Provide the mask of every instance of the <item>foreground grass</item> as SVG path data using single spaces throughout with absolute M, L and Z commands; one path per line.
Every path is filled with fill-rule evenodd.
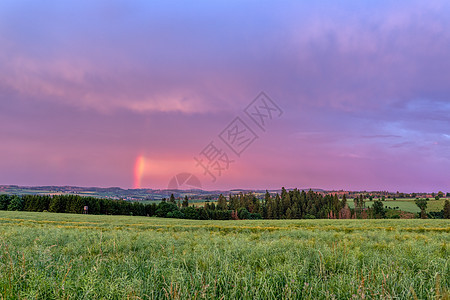
M 343 299 L 360 298 L 434 299 L 447 298 L 450 284 L 450 222 L 445 220 L 320 220 L 201 221 L 115 216 L 95 216 L 17 212 L 0 212 L 0 299 L 122 299 L 126 298 L 145 299 L 212 299 L 266 299 Z

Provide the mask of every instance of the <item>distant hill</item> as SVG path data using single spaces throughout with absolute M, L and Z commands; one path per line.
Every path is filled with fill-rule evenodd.
M 119 187 L 109 187 L 105 188 L 97 187 L 58 186 L 28 186 L 6 185 L 0 185 L 0 193 L 18 195 L 34 194 L 39 195 L 44 195 L 71 194 L 85 196 L 90 196 L 102 198 L 133 200 L 160 200 L 163 198 L 168 198 L 172 193 L 176 198 L 187 196 L 192 199 L 215 199 L 221 194 L 225 195 L 252 192 L 256 194 L 264 194 L 267 190 L 251 190 L 243 189 L 221 190 L 208 191 L 199 189 L 180 190 L 176 189 L 123 189 Z M 279 193 L 281 189 L 269 190 L 270 193 Z M 320 189 L 312 189 L 315 191 L 324 191 Z
M 217 199 L 220 194 L 226 195 L 252 192 L 262 198 L 267 190 L 258 189 L 254 190 L 246 189 L 216 190 L 210 191 L 198 189 L 185 189 L 181 190 L 175 189 L 123 189 L 119 187 L 106 187 L 108 188 L 94 187 L 60 186 L 28 186 L 6 185 L 0 185 L 0 194 L 24 195 L 28 194 L 43 195 L 50 195 L 69 194 L 85 196 L 91 196 L 100 198 L 119 199 L 134 201 L 143 201 L 160 200 L 164 198 L 169 198 L 172 193 L 177 198 L 183 198 L 186 196 L 193 200 L 197 199 L 212 200 Z M 311 188 L 315 192 L 326 194 L 338 194 L 340 198 L 345 194 L 349 199 L 363 194 L 366 199 L 373 195 L 373 198 L 414 198 L 418 197 L 429 198 L 434 198 L 434 194 L 422 193 L 414 193 L 410 194 L 400 193 L 393 193 L 385 191 L 346 191 L 342 190 L 336 191 L 330 191 L 317 188 Z M 280 193 L 281 189 L 268 190 L 271 194 Z M 307 192 L 310 188 L 298 188 Z M 447 193 L 446 197 L 450 197 L 449 193 Z M 290 190 L 294 188 L 287 188 Z

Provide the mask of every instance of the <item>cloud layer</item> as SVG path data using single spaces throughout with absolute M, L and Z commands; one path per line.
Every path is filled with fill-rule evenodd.
M 310 3 L 259 1 L 242 1 L 154 2 L 101 1 L 94 3 L 49 1 L 46 5 L 4 0 L 0 8 L 0 184 L 63 184 L 131 187 L 136 181 L 134 172 L 137 156 L 158 167 L 142 171 L 141 186 L 164 188 L 170 178 L 178 172 L 197 172 L 207 188 L 271 188 L 285 186 L 357 189 L 422 190 L 450 189 L 445 173 L 450 166 L 450 56 L 450 5 L 444 1 L 371 1 L 362 3 L 323 1 Z M 194 158 L 237 115 L 243 116 L 243 109 L 262 90 L 266 91 L 285 110 L 282 118 L 273 122 L 266 133 L 258 132 L 260 138 L 213 184 L 195 166 Z

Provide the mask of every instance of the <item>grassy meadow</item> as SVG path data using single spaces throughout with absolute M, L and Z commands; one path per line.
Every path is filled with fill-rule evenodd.
M 202 221 L 141 217 L 107 216 L 0 211 L 0 299 L 448 299 L 450 286 L 450 220 L 290 220 L 216 221 Z
M 404 211 L 412 213 L 419 213 L 420 211 L 419 207 L 415 203 L 415 199 L 406 198 L 404 199 L 400 199 L 394 200 L 390 199 L 386 199 L 383 203 L 384 206 L 390 208 L 398 207 L 398 209 Z M 428 203 L 427 210 L 429 212 L 436 212 L 442 210 L 445 202 L 448 198 L 442 198 L 438 200 L 432 199 L 428 199 Z M 365 202 L 366 207 L 372 207 L 374 202 L 367 200 Z M 348 204 L 350 208 L 354 208 L 354 204 L 352 200 L 348 200 Z

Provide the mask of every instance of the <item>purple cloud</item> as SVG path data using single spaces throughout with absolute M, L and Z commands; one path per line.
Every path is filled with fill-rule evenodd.
M 0 10 L 0 184 L 56 184 L 133 186 L 133 165 L 140 154 L 153 163 L 141 182 L 148 187 L 164 187 L 170 177 L 188 166 L 190 160 L 264 89 L 286 112 L 239 160 L 234 167 L 210 188 L 266 187 L 288 186 L 361 189 L 422 190 L 450 189 L 449 183 L 441 178 L 450 164 L 450 104 L 450 54 L 449 3 L 442 1 L 425 2 L 417 1 L 380 1 L 363 3 L 322 1 L 313 3 L 233 2 L 158 3 L 114 1 L 102 1 L 94 3 L 54 2 L 46 5 L 5 1 Z

